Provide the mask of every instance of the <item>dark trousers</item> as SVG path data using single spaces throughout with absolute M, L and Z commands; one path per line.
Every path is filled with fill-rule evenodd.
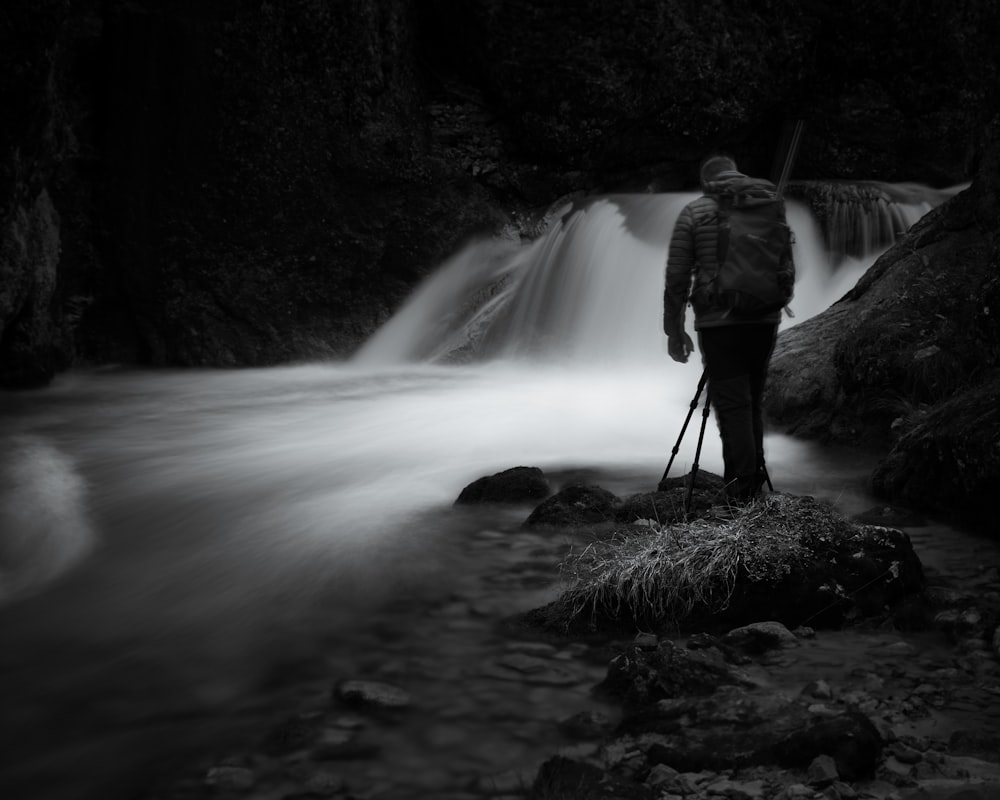
M 741 324 L 699 330 L 699 345 L 708 379 L 708 396 L 714 408 L 722 442 L 725 477 L 728 495 L 740 499 L 753 498 L 764 481 L 763 419 L 761 403 L 769 363 L 777 333 L 777 324 Z

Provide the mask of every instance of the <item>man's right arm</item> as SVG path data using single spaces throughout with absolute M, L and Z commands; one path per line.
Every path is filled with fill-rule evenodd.
M 680 336 L 684 332 L 685 310 L 689 295 L 695 260 L 694 229 L 694 217 L 690 207 L 684 207 L 674 227 L 669 246 L 665 278 L 663 328 L 668 337 Z

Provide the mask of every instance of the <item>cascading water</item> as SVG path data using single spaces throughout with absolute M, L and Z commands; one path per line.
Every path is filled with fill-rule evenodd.
M 360 349 L 354 362 L 368 365 L 413 362 L 528 357 L 565 363 L 645 364 L 662 356 L 661 314 L 665 257 L 670 234 L 681 208 L 695 195 L 669 194 L 665 195 L 612 195 L 596 197 L 567 206 L 542 238 L 522 245 L 492 240 L 470 244 L 429 279 L 396 316 Z M 866 183 L 865 202 L 850 202 L 853 190 L 837 194 L 821 224 L 804 202 L 788 202 L 789 222 L 795 235 L 796 293 L 786 327 L 815 315 L 853 285 L 873 259 L 949 193 Z

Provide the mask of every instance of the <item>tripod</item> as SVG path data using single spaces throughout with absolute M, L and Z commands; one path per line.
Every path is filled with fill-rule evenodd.
M 694 459 L 692 466 L 690 481 L 685 500 L 685 511 L 689 513 L 698 470 L 701 451 L 707 422 L 710 412 L 710 397 L 707 391 L 702 414 L 702 421 Z M 697 387 L 695 395 L 690 404 L 689 410 L 684 422 L 677 440 L 671 452 L 671 456 L 661 479 L 661 483 L 666 479 L 679 450 L 682 441 L 692 417 L 698 405 L 701 394 L 707 384 L 707 371 L 703 371 Z
M 700 456 L 707 422 L 710 412 L 710 392 L 706 392 L 706 397 L 702 412 L 702 420 L 685 501 L 685 512 L 689 512 L 699 467 Z M 697 387 L 696 393 L 690 404 L 688 413 L 683 424 L 677 440 L 671 452 L 671 456 L 661 479 L 661 484 L 667 477 L 680 448 L 681 443 L 691 419 L 698 405 L 701 394 L 707 384 L 707 371 L 703 371 Z M 765 465 L 761 460 L 760 467 L 770 491 L 774 491 L 772 483 Z

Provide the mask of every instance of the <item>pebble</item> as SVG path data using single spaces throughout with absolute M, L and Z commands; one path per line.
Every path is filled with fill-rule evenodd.
M 807 771 L 807 777 L 808 783 L 812 786 L 823 787 L 836 781 L 839 777 L 839 772 L 833 758 L 827 755 L 820 755 L 813 760 L 810 764 Z
M 411 705 L 412 700 L 409 694 L 396 686 L 384 683 L 372 681 L 349 680 L 339 683 L 335 689 L 335 696 L 344 702 L 366 706 L 397 709 L 407 708 Z
M 223 791 L 246 791 L 253 787 L 255 782 L 255 774 L 250 770 L 242 767 L 224 766 L 209 768 L 205 778 L 205 785 Z

